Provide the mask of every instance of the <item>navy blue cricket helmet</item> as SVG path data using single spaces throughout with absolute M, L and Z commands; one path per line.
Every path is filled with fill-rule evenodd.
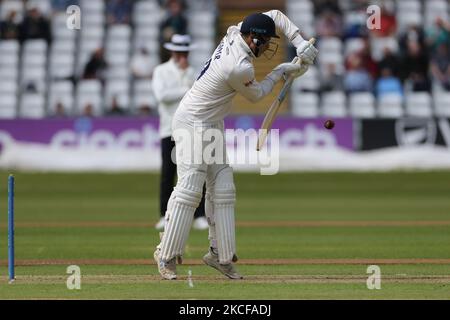
M 240 29 L 241 33 L 246 34 L 252 32 L 261 35 L 270 37 L 279 38 L 279 37 L 276 33 L 276 28 L 273 19 L 266 15 L 262 13 L 256 13 L 248 16 L 244 19 Z

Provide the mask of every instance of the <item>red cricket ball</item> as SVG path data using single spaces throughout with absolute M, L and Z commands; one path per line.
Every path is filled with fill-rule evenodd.
M 327 120 L 326 122 L 325 120 L 324 127 L 329 130 L 333 128 L 335 125 L 334 121 L 330 120 Z

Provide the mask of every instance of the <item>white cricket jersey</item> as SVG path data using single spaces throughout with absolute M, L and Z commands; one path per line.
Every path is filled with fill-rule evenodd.
M 180 69 L 172 59 L 156 67 L 153 74 L 152 85 L 155 97 L 158 102 L 158 110 L 160 118 L 160 122 L 159 133 L 161 138 L 171 137 L 172 133 L 172 119 L 179 105 L 180 101 L 195 81 L 195 71 L 190 66 L 185 70 Z
M 275 83 L 271 78 L 267 77 L 260 83 L 256 81 L 253 63 L 254 55 L 241 35 L 240 24 L 229 27 L 226 34 L 203 69 L 192 87 L 183 98 L 176 113 L 177 120 L 186 121 L 214 122 L 223 120 L 230 111 L 233 97 L 239 92 L 250 101 L 255 102 L 263 98 L 270 93 Z M 264 13 L 273 19 L 277 28 L 291 41 L 295 38 L 300 39 L 297 27 L 279 10 L 273 10 Z

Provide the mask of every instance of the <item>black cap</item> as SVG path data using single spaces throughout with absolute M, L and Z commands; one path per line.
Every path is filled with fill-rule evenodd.
M 252 32 L 261 35 L 271 37 L 280 38 L 276 33 L 276 28 L 273 19 L 266 15 L 262 13 L 255 13 L 257 14 L 252 14 L 246 17 L 242 23 L 240 31 L 245 34 Z

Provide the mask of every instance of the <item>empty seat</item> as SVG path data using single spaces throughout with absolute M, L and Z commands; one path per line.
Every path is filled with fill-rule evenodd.
M 74 40 L 77 34 L 78 30 L 73 30 L 69 29 L 66 27 L 61 27 L 63 28 L 58 28 L 54 29 L 53 34 L 53 38 L 55 39 Z
M 130 38 L 132 31 L 130 26 L 128 25 L 123 24 L 120 24 L 109 27 L 107 34 L 107 40 L 122 40 L 126 39 L 126 40 L 130 39 Z
M 321 37 L 318 47 L 319 51 L 328 52 L 336 52 L 340 53 L 342 50 L 342 40 L 336 37 L 323 37 L 322 39 Z
M 302 1 L 287 1 L 286 4 L 287 11 L 291 13 L 308 12 L 313 12 L 314 7 L 311 1 L 309 0 L 306 0 Z
M 35 40 L 27 40 L 24 42 L 23 49 L 25 53 L 38 53 L 45 54 L 47 51 L 47 43 L 45 40 L 37 39 Z
M 81 22 L 82 26 L 86 27 L 99 27 L 104 25 L 105 23 L 105 17 L 103 14 L 99 13 L 93 13 L 86 12 L 86 13 L 81 15 Z
M 47 60 L 47 56 L 44 54 L 31 54 L 29 53 L 24 55 L 22 65 L 25 68 L 32 67 L 37 66 L 35 67 L 45 66 Z
M 397 118 L 402 117 L 404 113 L 402 104 L 403 100 L 402 96 L 398 94 L 386 94 L 378 99 L 378 115 L 382 118 Z
M 109 40 L 106 44 L 105 48 L 107 53 L 111 52 L 116 53 L 124 53 L 128 54 L 131 46 L 129 41 L 117 40 Z
M 16 81 L 14 80 L 16 79 L 4 79 L 0 78 L 0 95 L 7 94 L 16 94 L 18 90 L 18 86 Z
M 79 115 L 83 114 L 84 110 L 87 105 L 92 105 L 92 111 L 94 115 L 100 115 L 103 113 L 102 102 L 102 86 L 99 80 L 82 80 L 78 85 L 76 93 L 76 103 L 75 114 Z
M 401 1 L 397 1 L 397 11 L 406 11 L 404 12 L 412 11 L 416 12 L 417 11 L 421 11 L 421 2 L 418 0 L 411 0 L 403 1 L 399 0 Z M 426 0 L 428 1 L 430 0 Z
M 64 53 L 73 53 L 76 51 L 75 42 L 71 40 L 58 40 L 53 42 L 51 50 L 51 54 Z
M 99 26 L 91 26 L 84 28 L 81 29 L 81 37 L 82 41 L 90 39 L 95 39 L 100 42 L 101 41 L 103 40 L 105 31 L 102 25 L 97 25 Z
M 349 100 L 350 116 L 357 118 L 373 118 L 376 116 L 375 105 L 375 101 L 374 96 L 370 93 L 355 93 L 350 95 Z
M 450 93 L 448 92 L 438 92 L 434 98 L 435 108 L 435 113 L 437 116 L 444 117 L 450 117 Z
M 103 12 L 105 8 L 105 5 L 104 0 L 81 0 L 80 3 L 80 5 L 82 9 L 87 11 L 88 12 Z
M 422 25 L 423 16 L 422 12 L 418 11 L 419 12 L 406 12 L 400 11 L 397 15 L 397 21 L 399 26 L 398 29 L 399 33 L 403 32 L 406 29 L 410 26 L 418 25 Z
M 106 83 L 105 92 L 105 104 L 108 108 L 111 106 L 113 98 L 117 98 L 119 103 L 121 107 L 126 109 L 129 108 L 130 103 L 129 102 L 129 81 L 125 80 L 111 80 Z
M 331 92 L 323 93 L 322 100 L 321 112 L 323 116 L 337 117 L 338 118 L 347 116 L 346 99 L 345 94 L 340 91 L 335 91 Z
M 429 94 L 425 92 L 421 92 L 419 93 L 409 93 L 406 97 L 406 115 L 414 117 L 426 117 L 424 118 L 432 117 L 433 115 L 431 103 L 431 98 Z
M 0 56 L 7 55 L 5 54 L 10 54 L 17 55 L 19 51 L 20 46 L 18 41 L 16 40 L 1 40 L 0 43 Z
M 27 93 L 22 95 L 19 110 L 19 116 L 26 118 L 42 118 L 46 116 L 45 107 L 44 100 L 45 100 L 43 95 L 38 93 Z
M 310 66 L 308 70 L 303 76 L 298 78 L 293 82 L 292 87 L 293 92 L 298 90 L 305 91 L 318 91 L 320 86 L 317 67 L 314 66 Z
M 3 66 L 17 66 L 19 62 L 19 56 L 16 54 L 11 54 L 7 53 L 9 54 L 4 54 L 1 56 L 0 63 L 0 68 Z
M 297 91 L 292 93 L 291 98 L 291 111 L 292 115 L 296 117 L 309 118 L 319 117 L 319 96 L 315 93 L 310 93 Z
M 9 93 L 10 94 L 1 93 L 0 106 L 0 118 L 7 119 L 11 119 L 16 117 L 17 115 L 17 97 L 15 94 Z
M 345 41 L 345 54 L 346 56 L 354 52 L 357 52 L 364 48 L 365 43 L 363 39 L 359 38 L 352 38 Z
M 78 92 L 82 94 L 85 93 L 101 94 L 102 90 L 102 86 L 100 81 L 98 80 L 83 80 L 79 82 L 77 89 Z
M 136 80 L 133 85 L 132 106 L 136 112 L 141 106 L 147 106 L 151 108 L 156 108 L 158 104 L 153 92 L 152 84 L 152 80 Z
M 132 15 L 132 18 L 135 24 L 135 25 L 142 26 L 143 25 L 157 27 L 159 23 L 164 16 L 158 4 L 154 1 L 140 1 L 135 4 Z
M 55 79 L 59 79 L 68 78 L 74 76 L 74 55 L 71 53 L 62 53 L 57 55 L 53 55 L 49 62 L 50 62 L 50 78 Z
M 125 53 L 119 52 L 109 52 L 108 54 L 107 52 L 106 58 L 107 62 L 112 66 L 123 66 L 128 65 L 129 61 L 129 56 L 128 52 L 123 52 Z
M 130 68 L 126 65 L 122 65 L 124 66 L 115 66 L 108 68 L 107 73 L 107 78 L 111 80 L 118 80 L 116 79 L 124 80 L 128 80 L 130 77 Z
M 18 74 L 19 74 L 18 68 L 14 65 L 2 65 L 0 62 L 0 79 L 14 80 L 15 82 L 18 78 Z

